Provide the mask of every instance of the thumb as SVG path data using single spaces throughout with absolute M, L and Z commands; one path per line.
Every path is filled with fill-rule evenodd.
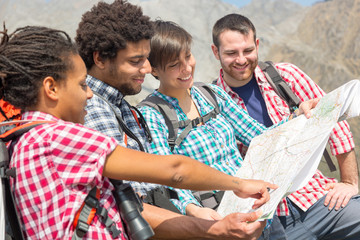
M 240 220 L 242 222 L 253 222 L 257 220 L 258 218 L 262 216 L 262 210 L 259 210 L 254 212 L 248 213 L 238 213 L 238 220 Z

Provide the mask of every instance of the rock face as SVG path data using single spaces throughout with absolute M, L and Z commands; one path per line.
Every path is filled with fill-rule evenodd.
M 327 92 L 354 78 L 360 78 L 360 0 L 332 0 L 322 1 L 310 7 L 303 7 L 288 0 L 254 0 L 247 6 L 240 8 L 224 3 L 220 0 L 184 0 L 180 1 L 168 0 L 129 0 L 133 3 L 140 5 L 145 13 L 153 19 L 171 20 L 184 27 L 193 37 L 193 53 L 197 61 L 197 69 L 195 75 L 195 81 L 210 82 L 218 76 L 219 65 L 211 51 L 211 33 L 212 27 L 216 20 L 229 13 L 240 13 L 250 18 L 257 29 L 257 36 L 260 40 L 259 59 L 264 60 L 271 60 L 275 62 L 292 62 L 303 70 Z M 74 37 L 77 26 L 82 14 L 96 4 L 99 0 L 79 0 L 75 1 L 61 0 L 0 0 L 0 22 L 5 21 L 10 33 L 16 28 L 27 25 L 43 25 L 64 30 Z M 140 94 L 129 99 L 134 105 L 159 85 L 153 77 L 149 76 L 144 84 L 143 90 Z M 350 120 L 357 146 L 360 146 L 360 128 L 359 119 Z

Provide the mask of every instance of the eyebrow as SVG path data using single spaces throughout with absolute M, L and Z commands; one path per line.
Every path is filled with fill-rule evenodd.
M 139 58 L 143 58 L 146 56 L 144 55 L 137 55 L 129 57 L 132 59 Z

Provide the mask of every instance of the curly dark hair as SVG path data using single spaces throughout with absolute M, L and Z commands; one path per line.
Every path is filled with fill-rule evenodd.
M 12 34 L 8 35 L 7 30 L 4 23 L 4 31 L 0 32 L 3 35 L 0 42 L 0 98 L 4 99 L 16 107 L 26 111 L 26 108 L 36 106 L 38 99 L 39 89 L 44 78 L 51 75 L 56 81 L 60 81 L 66 78 L 66 72 L 72 68 L 73 64 L 70 56 L 78 53 L 75 45 L 67 34 L 62 31 L 44 27 L 32 26 L 28 26 L 16 29 Z
M 89 11 L 84 14 L 77 30 L 75 40 L 78 46 L 80 55 L 83 59 L 88 70 L 94 65 L 93 57 L 93 53 L 98 51 L 100 56 L 104 59 L 114 59 L 117 55 L 118 51 L 126 48 L 127 42 L 137 42 L 144 39 L 150 39 L 153 35 L 153 28 L 149 17 L 144 15 L 140 7 L 131 4 L 124 0 L 116 0 L 111 4 L 100 2 Z

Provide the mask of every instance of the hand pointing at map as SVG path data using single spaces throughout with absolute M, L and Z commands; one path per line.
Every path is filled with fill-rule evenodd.
M 290 120 L 295 117 L 299 116 L 299 115 L 303 114 L 307 117 L 305 118 L 310 118 L 311 116 L 311 109 L 315 108 L 318 103 L 320 100 L 320 98 L 314 98 L 316 99 L 311 99 L 307 101 L 302 102 L 297 110 L 295 110 L 294 114 L 291 115 L 289 119 Z
M 243 179 L 244 183 L 243 182 L 244 186 L 241 187 L 241 191 L 238 192 L 234 191 L 235 195 L 242 198 L 249 198 L 249 197 L 257 199 L 254 203 L 252 207 L 254 209 L 261 207 L 264 204 L 270 199 L 269 189 L 276 189 L 279 187 L 275 184 L 274 184 L 267 182 L 261 180 Z

